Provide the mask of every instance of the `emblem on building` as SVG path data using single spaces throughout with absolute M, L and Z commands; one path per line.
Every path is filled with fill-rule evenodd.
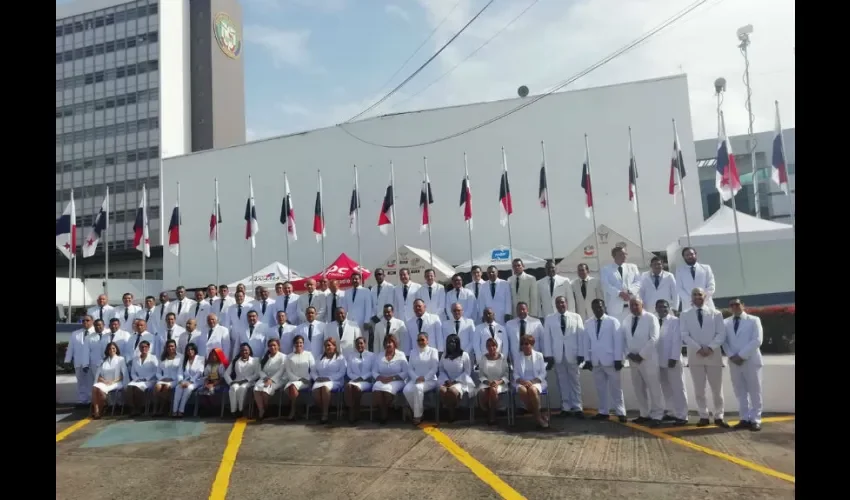
M 215 16 L 213 24 L 214 35 L 219 46 L 223 53 L 229 57 L 235 59 L 240 56 L 242 47 L 242 41 L 236 24 L 228 14 L 224 13 L 220 13 Z
M 600 229 L 597 233 L 599 241 L 600 244 L 603 245 L 607 244 L 609 233 Z

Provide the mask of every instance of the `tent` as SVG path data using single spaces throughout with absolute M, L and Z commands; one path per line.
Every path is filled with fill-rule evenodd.
M 514 248 L 512 252 L 509 247 L 503 245 L 491 249 L 486 253 L 475 258 L 474 263 L 484 269 L 492 265 L 496 266 L 497 269 L 502 271 L 511 270 L 511 263 L 514 258 L 518 258 L 522 259 L 525 269 L 530 269 L 541 268 L 545 267 L 546 259 L 538 257 L 529 253 Z M 455 267 L 457 272 L 470 272 L 473 262 L 467 261 Z
M 385 278 L 387 282 L 395 284 L 399 283 L 397 272 L 400 268 L 409 268 L 412 280 L 420 283 L 424 282 L 424 278 L 421 277 L 425 270 L 433 267 L 436 275 L 436 281 L 441 282 L 448 281 L 455 273 L 454 268 L 442 259 L 426 250 L 413 247 L 406 245 L 401 245 L 398 250 L 398 264 L 396 264 L 396 252 L 387 257 L 381 266 L 385 272 Z M 433 259 L 433 266 L 431 264 Z
M 698 247 L 723 244 L 736 244 L 735 227 L 735 215 L 733 209 L 724 205 L 690 234 L 690 246 Z M 796 237 L 793 226 L 763 219 L 738 211 L 737 215 L 740 239 L 742 244 L 747 243 L 773 241 L 778 239 L 785 240 L 792 240 Z M 680 247 L 688 246 L 687 235 L 682 235 L 671 245 L 675 247 L 677 243 Z
M 273 286 L 278 282 L 282 282 L 288 280 L 293 281 L 302 279 L 301 275 L 295 271 L 288 268 L 282 263 L 275 261 L 259 270 L 253 275 L 253 280 L 254 286 Z M 249 295 L 251 295 L 255 292 L 251 289 L 252 283 L 252 277 L 250 275 L 240 280 L 227 285 L 231 290 L 235 290 L 236 286 L 240 284 L 244 284 Z M 291 272 L 291 280 L 290 277 L 290 270 Z
M 628 261 L 636 264 L 640 268 L 645 269 L 649 267 L 649 263 L 653 254 L 642 247 L 604 224 L 600 224 L 597 228 L 596 239 L 592 231 L 579 245 L 558 264 L 559 271 L 574 275 L 579 264 L 584 263 L 588 265 L 591 271 L 598 271 L 596 241 L 598 237 L 599 246 L 598 253 L 602 266 L 612 262 L 611 251 L 615 246 L 625 247 L 628 253 Z M 643 265 L 645 257 L 646 266 Z
M 341 253 L 333 263 L 323 272 L 318 273 L 310 277 L 311 279 L 318 280 L 324 276 L 329 280 L 339 280 L 339 289 L 346 289 L 351 287 L 351 276 L 356 272 L 360 272 L 363 278 L 363 282 L 370 277 L 372 273 L 368 270 L 361 267 L 359 264 L 344 253 Z M 297 281 L 293 281 L 293 287 L 295 292 L 303 292 L 305 289 L 305 284 L 306 278 L 302 278 Z

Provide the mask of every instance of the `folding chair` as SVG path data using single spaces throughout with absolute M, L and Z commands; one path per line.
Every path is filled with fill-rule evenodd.
M 115 409 L 118 404 L 119 395 L 121 400 L 120 404 L 121 408 L 120 416 L 122 416 L 124 412 L 124 389 L 122 388 L 108 392 L 107 395 L 106 405 L 111 407 L 111 412 L 110 416 L 115 416 Z

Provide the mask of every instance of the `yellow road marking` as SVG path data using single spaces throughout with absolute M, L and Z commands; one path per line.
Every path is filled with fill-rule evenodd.
M 247 422 L 246 418 L 239 418 L 235 423 L 229 436 L 215 480 L 212 486 L 209 498 L 217 500 L 224 500 L 227 494 L 230 478 L 243 437 Z
M 698 427 L 694 425 L 674 427 L 664 427 L 660 428 L 664 433 L 694 430 L 700 430 L 718 428 L 718 426 L 712 424 L 712 425 L 702 427 Z M 791 421 L 795 421 L 795 415 L 788 416 L 766 417 L 762 419 L 761 423 L 774 423 Z M 739 421 L 736 420 L 728 422 L 730 426 L 736 425 Z
M 724 453 L 699 445 L 677 437 L 669 435 L 664 432 L 628 422 L 622 425 L 647 433 L 655 437 L 669 441 L 680 445 L 730 462 L 755 471 L 795 484 L 795 477 L 755 463 Z
M 85 418 L 81 420 L 68 427 L 62 431 L 56 434 L 56 441 L 57 443 L 63 440 L 69 436 L 69 435 L 90 423 L 92 419 L 88 418 Z
M 499 494 L 503 499 L 510 500 L 527 500 L 523 496 L 477 460 L 447 436 L 431 424 L 420 424 L 420 428 L 437 442 L 481 480 Z

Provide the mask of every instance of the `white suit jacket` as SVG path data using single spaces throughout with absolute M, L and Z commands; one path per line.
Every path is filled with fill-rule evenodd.
M 413 304 L 417 297 L 417 293 L 421 285 L 410 280 L 407 285 L 408 289 L 406 299 L 404 296 L 404 289 L 405 285 L 401 284 L 397 285 L 394 289 L 394 301 L 393 303 L 395 311 L 394 316 L 404 321 L 406 321 L 415 315 L 413 309 Z
M 489 280 L 482 282 L 481 288 L 479 293 L 477 325 L 483 321 L 483 312 L 488 307 L 492 308 L 495 315 L 495 320 L 500 323 L 504 321 L 504 316 L 508 314 L 513 314 L 511 307 L 512 296 L 509 284 L 507 281 L 497 278 L 494 290 Z
M 734 330 L 734 316 L 724 320 L 726 334 L 723 346 L 727 356 L 737 355 L 747 361 L 741 367 L 751 366 L 756 367 L 763 367 L 763 359 L 760 351 L 760 347 L 763 341 L 763 328 L 759 317 L 747 314 L 745 311 L 741 316 L 737 333 Z
M 422 328 L 419 330 L 418 323 L 419 318 L 415 316 L 406 321 L 407 339 L 399 339 L 401 343 L 404 347 L 404 351 L 408 353 L 417 348 L 416 338 L 420 332 L 424 332 L 428 334 L 429 342 L 429 346 L 434 348 L 441 352 L 446 348 L 442 343 L 442 323 L 438 315 L 426 310 L 422 317 Z
M 258 320 L 266 324 L 277 324 L 276 315 L 276 299 L 269 298 L 265 300 L 266 307 L 265 313 L 263 313 L 263 299 L 257 297 L 251 304 L 252 310 L 256 311 L 258 316 Z
M 585 285 L 586 297 L 582 295 L 581 286 L 583 280 L 579 279 L 574 280 L 571 284 L 571 288 L 573 293 L 573 303 L 575 308 L 575 312 L 581 316 L 585 320 L 589 319 L 593 317 L 593 313 L 591 308 L 591 304 L 594 299 L 604 299 L 604 295 L 600 284 L 600 280 L 592 276 L 587 276 Z
M 381 321 L 375 324 L 373 331 L 373 341 L 372 352 L 378 354 L 384 352 L 383 342 L 387 334 L 387 320 L 381 316 Z M 395 317 L 390 320 L 389 329 L 389 333 L 395 336 L 399 343 L 398 349 L 401 350 L 401 344 L 408 336 L 407 330 L 405 322 Z
M 478 292 L 476 295 L 476 282 L 474 281 L 468 283 L 463 287 L 471 291 L 475 297 L 476 301 L 480 301 L 480 297 L 484 290 L 487 282 L 487 280 L 483 279 L 477 282 L 478 286 Z M 476 323 L 476 324 L 481 322 L 481 318 L 478 317 L 473 319 Z
M 544 326 L 546 340 L 541 350 L 546 357 L 553 357 L 556 363 L 567 362 L 571 364 L 576 364 L 578 356 L 587 357 L 587 340 L 584 325 L 584 320 L 576 313 L 568 311 L 563 314 L 565 321 L 564 330 L 561 329 L 561 314 L 556 312 L 547 316 Z
M 687 264 L 682 263 L 676 268 L 675 277 L 678 293 L 680 299 L 682 311 L 686 311 L 692 307 L 691 298 L 691 293 L 694 288 L 701 288 L 705 291 L 706 295 L 704 307 L 714 308 L 713 297 L 715 293 L 715 278 L 712 270 L 710 266 L 697 262 L 694 267 L 695 278 L 691 276 L 690 268 Z
M 394 285 L 385 281 L 380 285 L 375 285 L 371 287 L 370 293 L 372 300 L 373 309 L 371 314 L 378 317 L 379 319 L 383 319 L 383 310 L 385 305 L 390 304 L 395 308 L 395 300 Z
M 317 310 L 316 320 L 319 321 L 324 317 L 327 297 L 325 293 L 317 290 L 312 293 L 305 293 L 300 295 L 297 301 L 298 321 L 299 326 L 306 321 L 305 311 L 309 307 L 313 307 Z
M 575 307 L 571 285 L 569 279 L 559 275 L 552 277 L 554 281 L 554 293 L 550 293 L 550 277 L 547 276 L 537 281 L 538 294 L 539 300 L 539 310 L 537 316 L 542 319 L 556 312 L 555 303 L 555 299 L 559 296 L 564 296 L 567 301 L 567 309 L 571 312 L 575 312 Z
M 310 323 L 306 321 L 297 326 L 294 334 L 303 336 L 305 351 L 309 350 L 315 359 L 320 359 L 324 351 L 325 323 L 315 319 L 312 324 L 313 326 L 312 338 L 310 337 L 309 332 Z M 319 299 L 324 299 L 324 293 L 317 293 Z
M 155 334 L 158 330 L 155 314 L 156 310 L 155 309 L 149 310 L 145 308 L 141 308 L 136 314 L 135 319 L 141 319 L 146 321 L 147 325 L 147 329 L 150 333 Z M 108 328 L 108 324 L 104 323 L 105 329 Z
M 372 295 L 370 290 L 362 286 L 355 289 L 348 289 L 343 297 L 341 306 L 345 308 L 348 320 L 353 322 L 360 327 L 371 320 L 374 309 L 372 302 Z M 335 318 L 330 319 L 335 321 Z
M 240 305 L 242 306 L 240 314 L 239 304 L 235 304 L 228 308 L 224 319 L 220 317 L 219 324 L 227 328 L 233 341 L 240 338 L 241 334 L 247 331 L 248 327 L 247 317 L 249 312 L 254 310 L 252 304 L 244 302 Z M 206 321 L 198 323 L 200 330 L 202 325 L 206 325 Z M 258 321 L 262 321 L 262 317 L 258 317 Z
M 491 338 L 490 328 L 491 324 L 481 322 L 477 327 L 475 335 L 477 338 L 473 345 L 477 360 L 481 360 L 487 353 L 486 345 L 487 339 Z M 495 339 L 497 343 L 498 352 L 507 358 L 509 353 L 509 342 L 507 333 L 504 327 L 495 320 L 492 324 Z
M 340 324 L 336 321 L 325 324 L 325 338 L 333 337 L 337 342 L 337 346 L 338 352 L 346 356 L 355 351 L 354 343 L 356 339 L 362 337 L 361 330 L 358 323 L 350 320 L 345 320 L 342 325 L 342 335 L 340 336 L 339 330 Z
M 726 332 L 721 311 L 703 306 L 703 322 L 701 327 L 698 321 L 697 308 L 692 308 L 682 313 L 680 317 L 680 325 L 683 341 L 687 345 L 688 361 L 689 366 L 701 365 L 718 366 L 723 366 L 721 347 L 725 339 Z M 696 352 L 703 346 L 710 347 L 714 352 L 709 357 L 703 357 Z
M 441 319 L 449 320 L 454 318 L 451 309 L 454 303 L 460 303 L 463 308 L 463 317 L 475 320 L 475 318 L 480 316 L 478 309 L 478 302 L 473 292 L 463 287 L 459 289 L 453 289 L 445 291 L 445 307 Z
M 294 325 L 298 325 L 298 295 L 293 293 L 289 295 L 288 301 L 285 295 L 276 296 L 272 316 L 268 319 L 267 324 L 277 325 L 277 313 L 280 311 L 284 311 L 287 316 L 287 323 Z
M 615 361 L 622 361 L 624 352 L 623 337 L 620 331 L 620 323 L 618 319 L 612 316 L 604 314 L 600 319 L 593 317 L 585 321 L 585 331 L 588 342 L 588 351 L 587 356 L 594 366 L 613 366 Z
M 681 335 L 680 324 L 680 319 L 670 314 L 663 320 L 659 318 L 659 323 L 660 327 L 659 334 L 659 340 L 656 345 L 657 349 L 659 364 L 661 368 L 666 368 L 669 360 L 676 360 L 680 363 L 683 363 L 682 352 L 682 347 L 683 343 Z
M 644 360 L 640 363 L 641 367 L 645 365 L 657 368 L 658 364 L 657 349 L 657 344 L 659 337 L 659 328 L 658 318 L 654 315 L 644 310 L 640 316 L 636 316 L 630 313 L 621 324 L 620 331 L 623 336 L 625 353 L 639 354 Z M 635 327 L 634 333 L 631 332 L 634 325 Z
M 531 275 L 524 272 L 518 277 L 514 274 L 507 279 L 509 285 L 511 296 L 511 311 L 509 312 L 512 316 L 516 316 L 516 307 L 519 302 L 527 302 L 529 315 L 535 316 L 539 315 L 540 307 L 540 302 L 537 285 L 537 280 Z M 517 279 L 519 279 L 519 286 L 517 289 Z
M 654 311 L 657 301 L 661 299 L 667 300 L 670 307 L 670 311 L 678 311 L 679 297 L 675 278 L 673 274 L 662 270 L 659 279 L 658 287 L 655 286 L 654 274 L 650 271 L 644 272 L 641 277 L 639 296 L 642 300 L 645 308 Z
M 619 293 L 623 291 L 627 291 L 633 296 L 639 296 L 640 282 L 640 273 L 637 266 L 627 262 L 622 264 L 623 276 L 620 275 L 617 264 L 613 263 L 604 266 L 601 273 L 601 277 L 607 310 L 607 314 L 618 317 L 621 320 L 628 312 L 628 301 L 625 301 L 619 297 Z
M 416 298 L 424 301 L 427 312 L 437 315 L 441 319 L 445 319 L 446 299 L 446 290 L 443 285 L 435 281 L 435 283 L 429 287 L 427 284 L 423 283 L 416 293 Z M 430 287 L 430 297 L 429 294 L 429 289 Z
M 183 301 L 175 300 L 169 302 L 169 309 L 166 310 L 166 314 L 171 312 L 175 313 L 177 324 L 185 328 L 186 321 L 194 316 L 189 311 L 195 307 L 195 301 L 186 297 L 181 300 Z
M 324 312 L 322 316 L 317 316 L 318 320 L 328 323 L 336 320 L 333 301 L 336 296 L 336 308 L 342 307 L 345 308 L 345 298 L 346 292 L 342 290 L 338 290 L 335 294 L 329 290 L 325 298 L 326 302 L 325 303 Z M 315 359 L 320 359 L 321 355 L 320 356 Z
M 538 319 L 530 315 L 525 318 L 526 323 L 525 334 L 532 336 L 535 340 L 534 350 L 543 352 L 545 345 L 545 339 L 543 323 Z M 519 359 L 520 353 L 520 347 L 519 343 L 520 337 L 520 318 L 514 318 L 505 323 L 505 327 L 513 359 Z
M 453 316 L 446 320 L 442 320 L 442 345 L 445 346 L 445 342 L 448 336 L 452 334 L 457 334 L 460 339 L 462 349 L 467 352 L 474 352 L 475 328 L 474 322 L 470 318 L 462 317 L 457 324 Z

